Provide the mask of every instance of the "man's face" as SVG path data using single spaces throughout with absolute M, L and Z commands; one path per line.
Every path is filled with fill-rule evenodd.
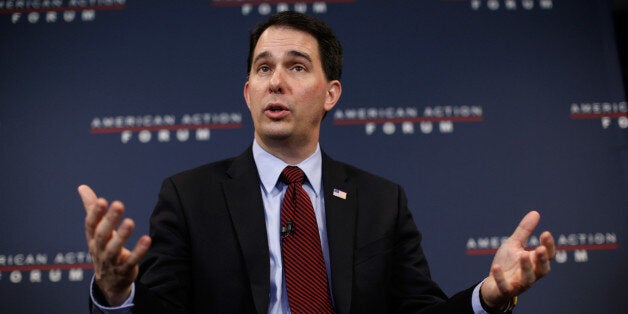
M 324 113 L 332 109 L 342 93 L 339 80 L 327 81 L 321 64 L 317 40 L 307 33 L 289 28 L 276 26 L 271 26 L 262 33 L 253 52 L 253 60 L 248 79 L 244 87 L 244 96 L 253 119 L 255 130 L 255 138 L 263 144 L 279 143 L 292 144 L 303 146 L 318 142 L 320 126 Z

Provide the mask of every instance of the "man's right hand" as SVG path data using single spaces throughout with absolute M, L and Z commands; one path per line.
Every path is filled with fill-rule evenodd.
M 120 201 L 115 201 L 109 206 L 107 200 L 97 197 L 93 190 L 85 184 L 78 187 L 78 191 L 86 211 L 85 226 L 86 238 L 93 261 L 96 284 L 107 300 L 110 306 L 119 306 L 130 296 L 132 284 L 138 276 L 139 269 L 138 264 L 148 250 L 151 244 L 150 236 L 145 235 L 140 238 L 132 251 L 124 247 L 134 228 L 134 223 L 130 218 L 125 218 L 116 230 L 124 211 L 124 206 Z

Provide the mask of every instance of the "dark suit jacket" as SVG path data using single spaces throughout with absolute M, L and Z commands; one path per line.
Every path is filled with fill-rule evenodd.
M 150 234 L 154 243 L 140 267 L 140 276 L 136 284 L 134 313 L 266 313 L 269 305 L 270 267 L 264 212 L 257 169 L 250 148 L 238 157 L 210 164 L 170 177 L 164 181 L 151 221 Z M 421 237 L 407 207 L 405 194 L 400 186 L 346 164 L 334 161 L 323 153 L 322 178 L 330 256 L 332 293 L 337 313 L 471 313 L 471 287 L 449 299 L 431 279 L 427 263 L 420 245 Z M 334 187 L 347 193 L 346 200 L 331 195 Z

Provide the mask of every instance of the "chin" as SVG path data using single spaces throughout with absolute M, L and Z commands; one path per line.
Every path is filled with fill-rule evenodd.
M 278 140 L 290 138 L 293 134 L 293 130 L 285 125 L 267 125 L 264 127 L 260 128 L 258 133 L 261 138 L 265 138 L 273 140 Z
M 259 132 L 260 138 L 269 140 L 276 141 L 288 140 L 292 135 L 291 133 L 285 130 L 268 130 L 265 132 Z
M 287 141 L 292 137 L 288 134 L 267 134 L 267 135 L 263 137 L 265 138 L 272 141 Z

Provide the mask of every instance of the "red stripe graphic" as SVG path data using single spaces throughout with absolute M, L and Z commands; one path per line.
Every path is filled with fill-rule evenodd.
M 93 269 L 93 265 L 90 263 L 83 263 L 81 264 L 54 264 L 36 265 L 32 265 L 0 266 L 0 272 L 24 271 L 41 270 L 58 270 L 81 269 Z
M 266 0 L 268 1 L 260 0 L 214 0 L 216 1 L 211 1 L 213 6 L 221 7 L 234 6 L 250 5 L 271 4 L 299 4 L 318 3 L 322 2 L 327 3 L 351 3 L 356 1 L 354 0 L 329 0 L 325 1 L 317 0 Z
M 562 246 L 557 246 L 556 249 L 558 251 L 566 251 L 587 250 L 613 250 L 618 248 L 620 246 L 617 244 L 601 244 L 597 245 L 593 244 L 594 245 L 584 245 Z M 496 253 L 497 249 L 471 249 L 466 251 L 466 255 L 492 255 Z M 527 248 L 527 250 L 531 250 L 534 248 Z
M 425 117 L 403 118 L 390 118 L 368 119 L 348 119 L 334 120 L 333 125 L 354 125 L 374 123 L 376 124 L 391 123 L 416 122 L 438 122 L 442 121 L 459 122 L 483 122 L 483 116 L 473 116 L 469 117 Z
M 223 124 L 210 124 L 188 125 L 166 125 L 148 126 L 126 127 L 97 128 L 92 128 L 89 133 L 96 134 L 119 133 L 126 131 L 137 132 L 146 130 L 147 131 L 172 130 L 179 130 L 186 129 L 190 130 L 201 129 L 236 129 L 242 127 L 242 123 L 227 123 Z
M 52 12 L 75 11 L 93 10 L 97 11 L 118 10 L 122 10 L 126 8 L 126 5 L 104 5 L 102 6 L 87 6 L 65 7 L 58 7 L 36 8 L 26 8 L 4 9 L 0 9 L 0 14 L 26 13 L 37 12 Z
M 606 117 L 607 118 L 611 118 L 628 117 L 628 112 L 620 112 L 618 113 L 602 113 L 580 114 L 572 114 L 571 113 L 570 118 L 575 120 L 580 119 L 598 119 Z

